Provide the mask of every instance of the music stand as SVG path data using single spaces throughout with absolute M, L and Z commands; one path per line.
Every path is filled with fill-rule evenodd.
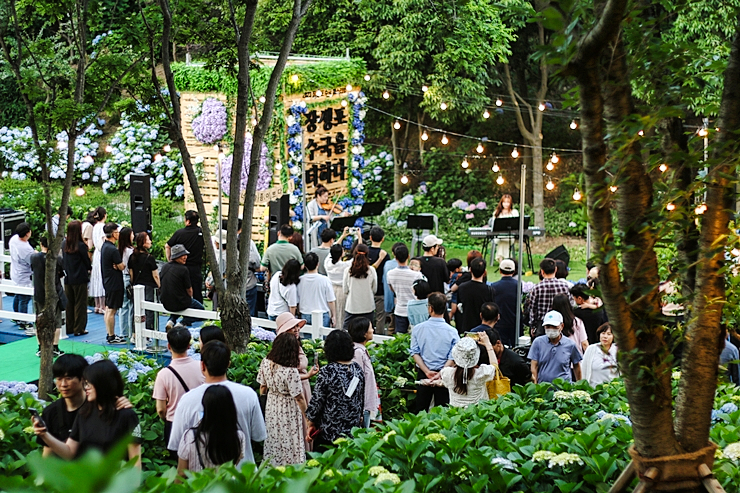
M 354 227 L 356 220 L 360 218 L 357 216 L 340 216 L 333 219 L 330 226 L 333 231 L 337 232 L 341 232 L 346 227 Z
M 364 203 L 359 213 L 358 212 L 358 216 L 363 217 L 368 217 L 377 216 L 381 215 L 386 206 L 385 202 L 379 201 L 374 202 L 368 202 Z
M 511 238 L 518 238 L 520 233 L 519 228 L 520 217 L 508 217 L 506 218 L 498 218 L 494 220 L 492 231 L 497 232 L 509 232 Z M 526 233 L 529 228 L 531 216 L 525 215 L 523 219 L 524 231 L 524 243 L 526 247 L 527 259 L 531 270 L 534 270 L 529 237 Z M 493 248 L 491 262 L 493 262 L 493 258 L 495 254 L 495 250 Z M 509 252 L 511 255 L 511 247 Z
M 413 230 L 427 230 L 429 231 L 436 230 L 435 215 L 418 214 L 420 215 L 409 215 L 407 218 L 407 228 Z M 420 242 L 416 241 L 415 255 L 417 256 L 420 254 L 419 250 Z M 415 232 L 414 236 L 416 236 Z

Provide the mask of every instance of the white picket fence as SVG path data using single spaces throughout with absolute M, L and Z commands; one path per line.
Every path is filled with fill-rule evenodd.
M 220 320 L 218 312 L 209 310 L 189 309 L 178 312 L 168 312 L 161 303 L 150 302 L 145 300 L 145 287 L 137 284 L 134 288 L 134 316 L 135 338 L 135 350 L 146 350 L 146 338 L 156 339 L 166 341 L 167 337 L 166 332 L 146 329 L 146 310 L 155 312 L 157 318 L 160 313 L 171 313 L 206 320 Z M 320 339 L 337 329 L 322 326 L 323 322 L 322 312 L 314 311 L 311 316 L 312 320 L 301 329 L 301 334 L 309 334 L 312 339 Z M 276 330 L 276 321 L 253 317 L 251 321 L 253 326 L 258 326 L 267 329 Z M 377 343 L 381 343 L 394 337 L 390 336 L 374 335 L 373 340 Z

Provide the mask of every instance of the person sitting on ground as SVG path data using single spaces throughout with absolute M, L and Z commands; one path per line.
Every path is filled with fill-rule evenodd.
M 190 347 L 191 334 L 189 330 L 183 326 L 177 325 L 167 333 L 168 349 L 172 356 L 170 364 L 159 371 L 155 380 L 152 396 L 156 403 L 157 414 L 165 422 L 164 431 L 165 445 L 169 442 L 175 412 L 179 401 L 186 392 L 203 384 L 206 380 L 200 369 L 200 363 L 188 356 L 187 352 Z
M 203 413 L 202 418 L 196 426 L 187 430 L 180 441 L 177 451 L 178 461 L 177 473 L 181 476 L 185 477 L 185 470 L 197 472 L 207 468 L 214 468 L 228 462 L 239 463 L 243 456 L 243 452 L 246 448 L 246 438 L 244 433 L 238 429 L 237 412 L 231 392 L 225 385 L 211 385 L 204 391 L 201 402 Z
M 428 282 L 424 278 L 416 280 L 413 284 L 413 288 L 415 299 L 409 300 L 407 306 L 407 310 L 410 328 L 427 321 L 429 319 L 428 302 L 427 298 L 431 293 L 431 289 Z
M 128 460 L 136 459 L 137 467 L 141 468 L 141 428 L 135 411 L 129 408 L 117 409 L 117 401 L 123 394 L 123 380 L 115 364 L 109 360 L 102 360 L 87 366 L 83 371 L 84 387 L 87 401 L 79 410 L 68 438 L 64 443 L 53 436 L 34 417 L 34 431 L 56 455 L 66 459 L 78 458 L 92 448 L 106 453 L 122 440 L 128 437 L 133 437 L 133 442 L 128 445 Z
M 614 343 L 614 339 L 610 323 L 605 323 L 596 330 L 601 342 L 588 346 L 583 357 L 582 369 L 583 379 L 587 381 L 593 387 L 611 381 L 619 376 L 619 372 L 617 360 L 617 347 Z
M 304 275 L 300 277 L 300 282 L 297 286 L 297 294 L 300 301 L 299 309 L 302 318 L 310 322 L 314 311 L 320 312 L 322 316 L 322 325 L 325 327 L 337 327 L 338 321 L 336 317 L 336 299 L 331 281 L 325 276 L 318 274 L 319 257 L 316 253 L 310 252 L 304 256 L 304 264 L 307 271 Z
M 270 290 L 266 312 L 270 320 L 275 320 L 281 313 L 287 313 L 296 314 L 299 301 L 298 290 L 298 286 L 301 281 L 301 263 L 294 259 L 290 259 L 285 262 L 282 269 L 274 273 L 270 280 Z
M 372 362 L 366 347 L 373 339 L 374 330 L 372 324 L 368 320 L 361 318 L 351 320 L 348 332 L 353 339 L 354 353 L 353 361 L 362 368 L 365 378 L 364 414 L 363 416 L 365 428 L 370 428 L 370 421 L 376 418 L 380 405 L 377 384 Z
M 558 378 L 562 379 L 567 382 L 573 382 L 571 367 L 576 381 L 581 379 L 581 367 L 580 363 L 582 359 L 574 341 L 562 335 L 563 325 L 563 316 L 558 312 L 553 310 L 546 313 L 542 323 L 546 337 L 535 338 L 529 351 L 528 357 L 531 361 L 531 370 L 534 383 L 551 382 Z
M 396 296 L 396 300 L 394 313 L 395 321 L 395 333 L 407 333 L 410 324 L 408 314 L 408 303 L 415 298 L 413 288 L 415 281 L 422 279 L 423 275 L 421 273 L 410 270 L 407 265 L 409 254 L 408 248 L 404 245 L 400 245 L 393 252 L 398 265 L 397 267 L 387 272 L 387 276 L 389 287 Z
M 165 309 L 171 313 L 166 326 L 166 330 L 171 330 L 177 322 L 179 316 L 175 313 L 189 308 L 204 309 L 203 305 L 193 297 L 193 290 L 190 272 L 186 264 L 189 251 L 181 244 L 175 244 L 170 251 L 170 261 L 162 267 L 160 276 L 161 280 L 160 299 Z M 197 319 L 185 316 L 182 320 L 182 325 L 191 326 Z
M 248 462 L 255 463 L 251 441 L 262 442 L 266 437 L 266 430 L 257 394 L 252 388 L 227 380 L 226 373 L 230 364 L 231 352 L 225 344 L 219 341 L 210 341 L 201 348 L 201 370 L 205 377 L 205 383 L 186 393 L 179 401 L 174 418 L 169 443 L 167 448 L 171 450 L 179 450 L 180 443 L 187 430 L 196 426 L 201 418 L 203 410 L 203 395 L 210 386 L 216 384 L 224 386 L 230 390 L 237 412 L 237 420 L 239 428 L 245 436 L 243 443 L 243 453 L 236 467 Z
M 455 365 L 443 368 L 439 373 L 442 383 L 449 392 L 449 402 L 452 407 L 465 407 L 472 404 L 489 399 L 486 383 L 495 377 L 495 366 L 488 364 L 480 364 L 481 353 L 478 341 L 470 337 L 463 337 L 455 345 L 452 350 L 452 358 Z M 495 353 L 486 332 L 478 332 L 478 339 L 487 351 L 489 361 L 496 361 Z
M 46 236 L 42 236 L 40 241 L 41 245 L 41 252 L 32 254 L 30 258 L 33 274 L 34 298 L 34 311 L 37 317 L 37 327 L 44 308 L 46 297 L 45 289 L 46 283 L 45 275 L 46 273 L 46 257 L 48 250 L 48 241 Z M 54 328 L 53 349 L 53 356 L 59 356 L 63 354 L 58 345 L 61 332 L 62 320 L 62 313 L 67 307 L 67 300 L 65 292 L 62 287 L 61 280 L 64 276 L 64 271 L 62 257 L 58 255 L 56 260 L 55 287 L 58 296 L 58 300 L 54 310 L 54 318 L 51 322 Z M 40 339 L 37 355 L 40 356 L 41 350 Z

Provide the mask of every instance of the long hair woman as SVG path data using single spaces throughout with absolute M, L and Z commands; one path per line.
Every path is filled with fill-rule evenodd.
M 145 301 L 155 301 L 155 288 L 160 288 L 160 282 L 156 260 L 149 252 L 152 242 L 147 232 L 141 232 L 135 235 L 136 246 L 133 251 L 126 264 L 127 267 L 131 285 L 143 285 L 145 288 Z M 154 312 L 146 310 L 146 328 L 153 331 L 154 325 Z
M 105 314 L 105 292 L 103 286 L 101 259 L 101 250 L 102 246 L 105 241 L 105 235 L 103 228 L 107 221 L 107 210 L 103 207 L 97 207 L 94 212 L 93 217 L 96 222 L 93 228 L 92 234 L 93 246 L 94 250 L 92 260 L 92 269 L 89 290 L 89 295 L 95 299 L 95 313 L 101 314 Z
M 336 319 L 337 323 L 343 322 L 345 315 L 345 311 L 346 295 L 343 288 L 344 273 L 348 270 L 352 263 L 350 260 L 343 260 L 344 251 L 341 243 L 336 243 L 330 247 L 329 254 L 324 262 L 324 268 L 328 277 L 332 283 L 332 285 L 336 299 Z
M 482 364 L 484 360 L 497 361 L 488 336 L 485 332 L 478 332 L 479 341 L 485 347 L 487 357 L 481 361 L 481 351 L 478 343 L 475 339 L 468 337 L 462 337 L 452 349 L 452 358 L 455 365 L 450 367 L 445 367 L 439 372 L 443 385 L 448 388 L 450 397 L 450 405 L 454 407 L 466 407 L 489 398 L 487 390 L 486 383 L 495 377 L 495 368 L 489 364 Z
M 119 442 L 128 437 L 133 437 L 133 442 L 128 445 L 128 459 L 137 458 L 137 466 L 141 468 L 141 430 L 136 412 L 132 409 L 116 409 L 116 402 L 123 394 L 124 382 L 115 364 L 109 360 L 101 360 L 86 367 L 83 373 L 83 386 L 86 396 L 86 401 L 80 409 L 72 427 L 69 438 L 63 443 L 46 432 L 46 428 L 41 426 L 34 419 L 34 432 L 39 435 L 49 448 L 60 457 L 67 459 L 78 458 L 91 448 L 106 453 Z
M 306 450 L 304 416 L 307 405 L 298 368 L 299 364 L 300 342 L 291 332 L 283 332 L 275 338 L 270 351 L 261 363 L 257 377 L 260 387 L 260 395 L 268 394 L 265 410 L 265 421 L 268 432 L 264 445 L 264 457 L 273 467 L 306 462 Z
M 372 341 L 374 332 L 373 324 L 365 318 L 356 318 L 351 321 L 348 332 L 352 338 L 354 351 L 353 361 L 362 368 L 365 379 L 364 408 L 363 415 L 363 420 L 365 428 L 369 428 L 371 419 L 375 419 L 380 407 L 380 402 L 378 394 L 377 384 L 372 362 L 366 347 L 368 343 Z
M 374 312 L 375 306 L 374 297 L 377 287 L 377 274 L 375 268 L 371 266 L 368 256 L 369 248 L 361 242 L 356 248 L 354 258 L 351 265 L 344 275 L 343 282 L 343 290 L 347 296 L 345 304 L 345 314 L 343 326 L 344 330 L 348 329 L 350 320 L 360 317 L 368 319 L 371 323 L 374 319 Z
M 564 294 L 558 294 L 553 298 L 552 307 L 551 309 L 559 312 L 563 317 L 563 335 L 573 340 L 579 352 L 582 356 L 589 344 L 586 330 L 582 320 L 575 316 L 571 307 L 568 295 Z
M 297 259 L 289 259 L 283 266 L 282 270 L 273 274 L 270 280 L 270 295 L 268 301 L 267 313 L 270 320 L 275 320 L 277 316 L 288 311 L 295 316 L 298 303 L 298 295 L 297 286 L 300 281 L 300 275 L 301 271 L 300 264 Z
M 225 385 L 211 385 L 205 391 L 202 398 L 203 414 L 201 421 L 197 426 L 186 431 L 181 440 L 178 449 L 178 475 L 185 476 L 184 470 L 189 470 L 195 472 L 208 468 L 214 468 L 227 462 L 238 463 L 241 459 L 245 443 L 245 436 L 242 431 L 238 430 L 237 413 L 231 392 Z
M 65 284 L 65 291 L 68 301 L 66 313 L 66 326 L 67 334 L 73 334 L 77 336 L 87 334 L 87 313 L 88 281 L 92 267 L 86 243 L 82 240 L 82 226 L 80 221 L 74 220 L 67 225 L 67 234 L 62 246 L 64 271 L 66 275 Z
M 124 269 L 122 273 L 124 282 L 124 300 L 122 308 L 118 312 L 119 326 L 122 334 L 130 338 L 132 334 L 133 308 L 133 299 L 129 299 L 125 293 L 129 285 L 131 285 L 131 278 L 128 270 Z M 122 227 L 119 234 L 118 249 L 124 266 L 127 266 L 131 255 L 134 251 L 133 245 L 134 239 L 134 234 L 132 229 L 128 227 Z
M 502 218 L 519 217 L 519 211 L 513 208 L 513 201 L 512 196 L 508 194 L 504 194 L 500 200 L 494 212 L 491 224 L 497 219 Z M 511 249 L 515 241 L 515 237 L 499 237 L 494 240 L 495 247 L 494 256 L 498 262 L 505 258 L 509 258 L 512 256 Z

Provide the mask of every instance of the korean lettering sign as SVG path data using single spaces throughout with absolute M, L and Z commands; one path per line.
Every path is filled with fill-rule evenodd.
M 320 185 L 324 185 L 332 195 L 341 194 L 346 191 L 349 159 L 348 155 L 349 137 L 348 123 L 349 111 L 337 102 L 325 107 L 312 109 L 304 115 L 303 126 L 303 150 L 306 179 L 306 185 L 307 198 L 311 198 L 316 188 Z

